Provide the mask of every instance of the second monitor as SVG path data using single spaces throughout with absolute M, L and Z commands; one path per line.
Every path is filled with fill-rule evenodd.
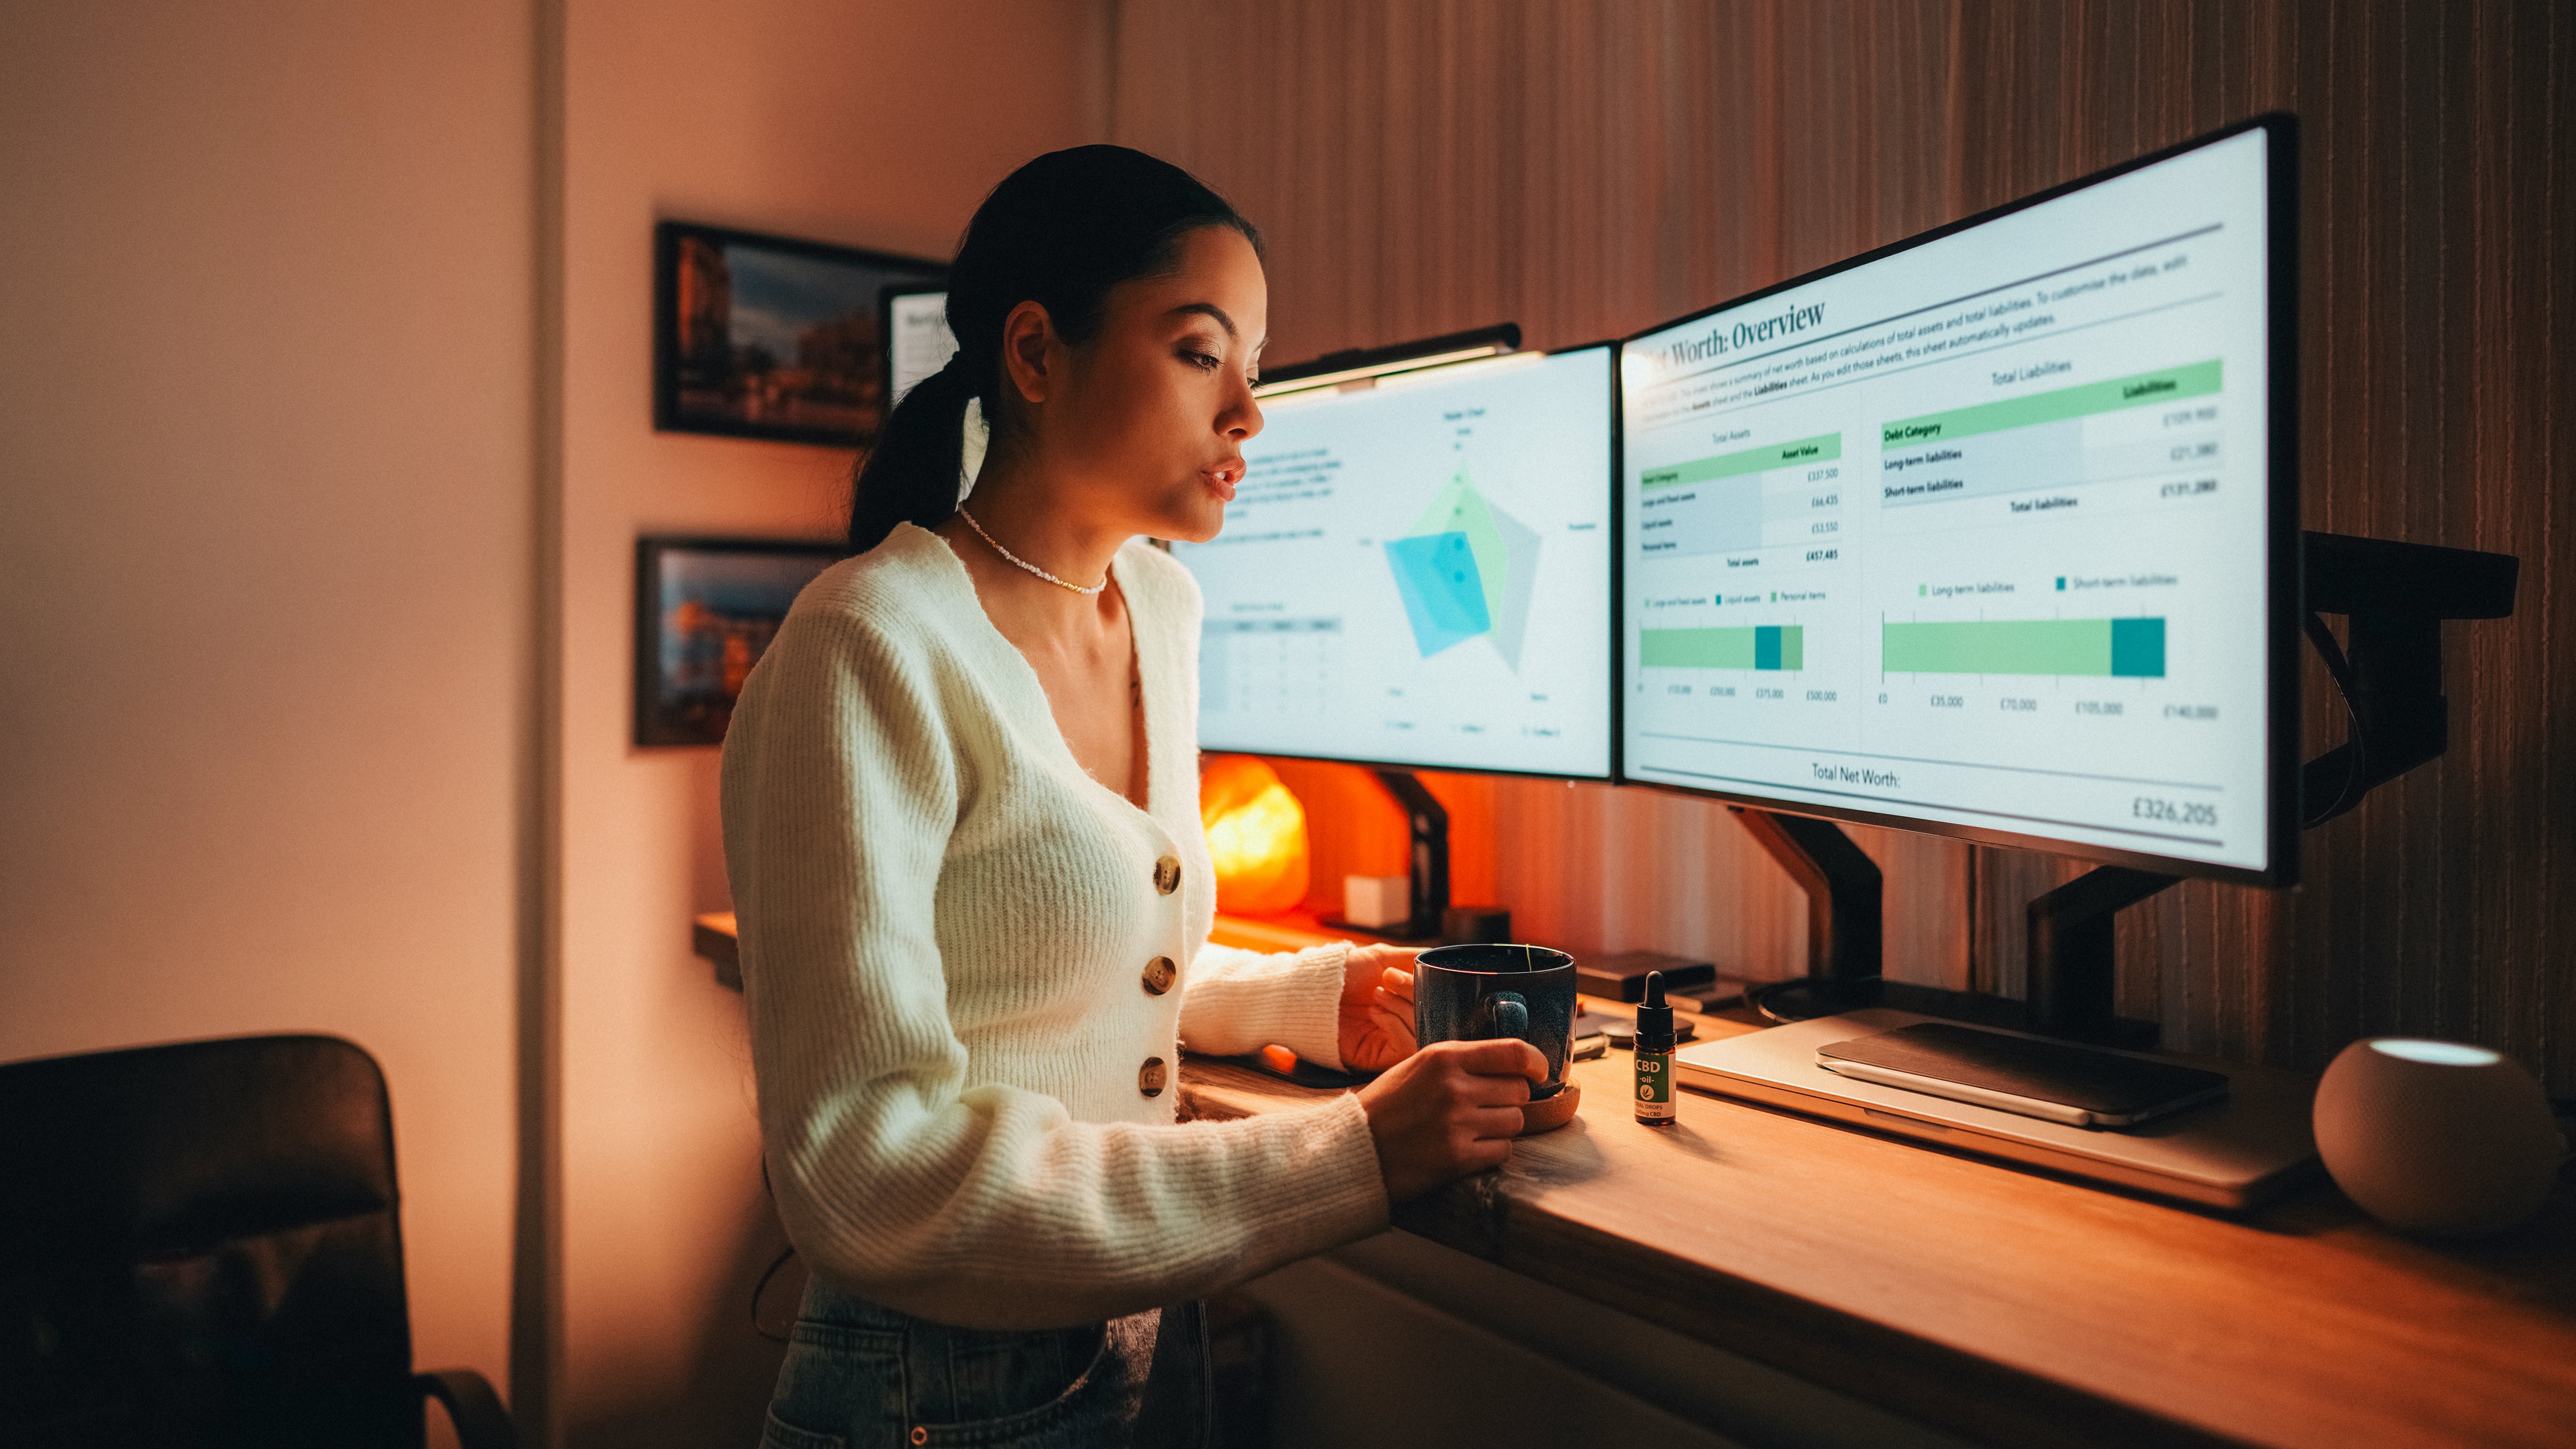
M 2266 117 L 1633 338 L 1624 346 L 1626 599 L 1623 778 L 1822 814 L 2260 884 L 2286 884 L 2295 865 L 2295 543 L 2287 123 Z
M 1612 771 L 1612 347 L 1599 346 L 1423 369 L 1352 391 L 1329 390 L 1265 400 L 1266 429 L 1246 447 L 1247 472 L 1218 539 L 1172 546 L 1205 595 L 1199 730 L 1203 748 L 1390 765 L 1606 779 Z

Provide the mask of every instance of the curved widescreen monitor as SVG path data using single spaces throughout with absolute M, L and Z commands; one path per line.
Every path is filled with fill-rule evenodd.
M 1374 764 L 1607 779 L 1612 772 L 1613 353 L 1607 344 L 1550 354 L 1526 353 L 1405 373 L 1357 390 L 1328 389 L 1263 400 L 1265 428 L 1245 449 L 1248 470 L 1217 540 L 1171 547 L 1204 593 L 1199 730 L 1201 747 Z
M 1623 348 L 1623 779 L 1817 813 L 2258 883 L 2286 884 L 2295 864 L 2293 639 L 2298 605 L 2292 343 L 2292 134 L 2286 118 L 2265 118 L 1632 338 Z

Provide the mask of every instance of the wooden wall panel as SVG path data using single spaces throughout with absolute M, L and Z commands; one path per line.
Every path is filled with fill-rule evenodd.
M 2302 446 L 2308 527 L 2519 553 L 2526 572 L 2515 619 L 2449 628 L 2453 750 L 2308 839 L 2305 887 L 2284 895 L 2192 882 L 2128 913 L 2121 926 L 2122 1002 L 2187 1048 L 2316 1067 L 2355 1035 L 2405 1030 L 2492 1042 L 2576 1093 L 2576 637 L 2566 599 L 2576 565 L 2570 449 L 2557 430 L 2576 327 L 2576 157 L 2567 110 L 2576 25 L 2565 5 L 2106 0 L 2059 3 L 1627 3 L 1623 0 L 1128 0 L 1120 7 L 1115 134 L 1199 171 L 1261 222 L 1270 239 L 1275 359 L 1517 319 L 1532 345 L 1552 347 L 1627 332 L 2268 109 L 2295 109 L 2305 121 Z M 1715 804 L 1655 793 L 1496 779 L 1439 788 L 1479 792 L 1493 834 L 1472 846 L 1531 933 L 1706 953 L 1748 975 L 1784 975 L 1803 962 L 1803 902 Z M 2019 988 L 2023 901 L 2078 868 L 2060 859 L 1856 830 L 1890 875 L 1890 971 L 1913 979 Z M 2321 670 L 2308 667 L 2305 734 L 2311 754 L 2340 739 L 2341 719 Z

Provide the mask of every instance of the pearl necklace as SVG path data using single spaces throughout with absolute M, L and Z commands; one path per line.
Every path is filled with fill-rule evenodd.
M 960 505 L 957 512 L 981 538 L 1008 562 L 1051 583 L 1080 595 L 1091 596 L 1100 594 L 1107 586 L 1108 578 L 1105 574 L 1101 583 L 1087 587 L 1075 584 L 1022 559 L 1002 545 L 983 529 L 967 510 Z

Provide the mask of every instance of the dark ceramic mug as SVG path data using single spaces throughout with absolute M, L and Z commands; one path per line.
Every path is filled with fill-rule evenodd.
M 1413 971 L 1416 1036 L 1419 1043 L 1517 1038 L 1537 1048 L 1547 1061 L 1547 1080 L 1531 1087 L 1533 1101 L 1555 1096 L 1564 1085 L 1576 999 L 1575 960 L 1564 952 L 1526 945 L 1485 943 L 1438 947 L 1420 952 Z

